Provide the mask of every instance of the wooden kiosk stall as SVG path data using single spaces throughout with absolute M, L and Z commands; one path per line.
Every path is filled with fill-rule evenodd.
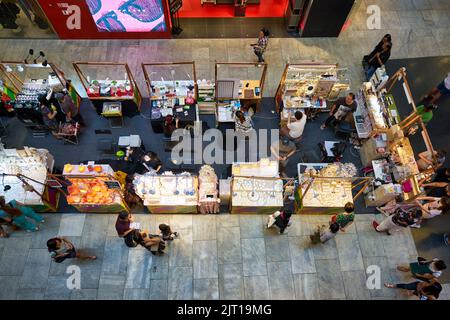
M 234 122 L 233 112 L 242 108 L 246 111 L 250 106 L 255 105 L 256 107 L 254 111 L 257 112 L 260 110 L 267 68 L 267 64 L 260 64 L 258 68 L 258 63 L 216 62 L 215 67 L 215 94 L 217 106 L 216 111 L 216 123 L 218 127 L 222 123 L 227 123 Z
M 399 197 L 404 201 L 411 201 L 421 194 L 420 183 L 430 177 L 434 172 L 434 166 L 421 172 L 416 162 L 414 152 L 408 136 L 415 133 L 419 128 L 427 151 L 431 154 L 433 161 L 436 161 L 432 144 L 425 126 L 422 121 L 421 117 L 417 115 L 415 106 L 406 76 L 406 71 L 403 67 L 381 85 L 377 86 L 375 81 L 365 82 L 357 95 L 358 108 L 354 115 L 358 136 L 365 139 L 360 149 L 360 154 L 363 166 L 372 167 L 374 177 L 378 182 L 366 196 L 365 200 L 367 206 L 379 206 Z M 401 81 L 408 102 L 412 107 L 412 113 L 402 120 L 391 91 L 397 81 Z
M 240 163 L 234 163 L 232 166 L 232 174 L 230 186 L 231 190 L 230 212 L 234 214 L 260 213 L 265 214 L 269 214 L 281 209 L 283 206 L 283 180 L 279 178 L 278 169 L 278 161 L 271 161 L 268 159 L 262 159 L 258 162 Z
M 317 111 L 323 111 L 328 108 L 327 101 L 334 100 L 338 98 L 341 92 L 349 89 L 349 81 L 343 79 L 346 69 L 339 69 L 337 64 L 324 64 L 310 62 L 312 63 L 291 64 L 287 64 L 281 79 L 275 96 L 277 113 L 281 113 L 280 125 L 284 126 L 287 122 L 290 113 L 293 116 L 296 111 L 301 111 L 305 113 L 309 119 L 313 117 Z
M 102 115 L 110 120 L 112 127 L 121 127 L 123 124 L 122 116 L 127 116 L 132 117 L 140 112 L 142 101 L 142 96 L 136 81 L 127 63 L 103 62 L 74 62 L 73 65 L 75 70 L 78 75 L 90 101 L 91 101 L 99 115 Z
M 113 169 L 108 165 L 99 165 L 92 162 L 87 165 L 79 165 L 65 164 L 63 172 L 63 176 L 69 184 L 67 188 L 67 202 L 74 207 L 80 212 L 97 213 L 117 213 L 125 211 L 129 212 L 129 209 L 123 197 L 123 187 L 116 178 Z
M 354 202 L 364 191 L 371 183 L 372 178 L 368 177 L 356 177 L 357 169 L 352 163 L 347 164 L 339 163 L 327 164 L 329 163 L 298 163 L 298 170 L 299 184 L 295 193 L 295 209 L 297 213 L 306 214 L 333 214 L 342 211 L 347 202 Z M 362 185 L 362 187 L 353 198 L 353 190 Z
M 135 175 L 134 184 L 136 194 L 143 200 L 144 204 L 148 209 L 150 213 L 197 213 L 198 198 L 198 189 L 199 185 L 197 176 L 184 172 L 180 174 L 175 174 L 169 170 L 160 175 L 155 173 L 147 173 L 143 175 Z
M 53 64 L 46 61 L 39 63 L 29 63 L 18 61 L 2 61 L 0 64 L 0 75 L 4 86 L 8 89 L 7 93 L 11 100 L 17 117 L 27 126 L 33 127 L 43 125 L 43 121 L 39 103 L 39 96 L 46 96 L 49 103 L 59 107 L 59 103 L 54 97 L 54 93 L 65 89 L 67 90 L 75 105 L 79 108 L 81 101 L 80 97 L 76 90 L 72 86 L 70 81 L 66 79 L 63 72 Z
M 193 125 L 198 119 L 198 114 L 196 98 L 197 98 L 197 86 L 195 66 L 194 62 L 170 62 L 166 63 L 142 63 L 143 72 L 150 97 L 151 107 L 151 125 L 155 133 L 162 133 L 165 117 L 169 115 L 179 120 L 179 127 L 185 127 L 188 125 Z
M 29 147 L 25 147 L 21 150 L 15 149 L 4 149 L 0 147 L 0 195 L 4 196 L 6 203 L 15 200 L 19 203 L 30 207 L 39 212 L 56 212 L 58 207 L 60 195 L 58 191 L 50 186 L 51 174 L 54 164 L 53 156 L 46 149 L 37 149 Z

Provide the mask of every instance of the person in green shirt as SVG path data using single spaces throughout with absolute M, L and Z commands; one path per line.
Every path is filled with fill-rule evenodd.
M 355 216 L 354 211 L 354 204 L 351 202 L 347 202 L 345 205 L 343 213 L 335 214 L 337 215 L 332 216 L 330 224 L 332 223 L 336 223 L 340 226 L 340 231 L 345 232 L 346 230 L 354 221 Z
M 421 117 L 423 122 L 426 124 L 433 118 L 433 110 L 437 109 L 437 106 L 433 104 L 432 104 L 425 105 L 421 105 L 417 107 L 416 113 Z

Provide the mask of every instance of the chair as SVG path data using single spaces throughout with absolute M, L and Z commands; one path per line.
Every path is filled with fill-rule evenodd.
M 341 121 L 335 126 L 334 131 L 335 129 L 335 137 L 337 138 L 341 138 L 345 140 L 348 140 L 351 134 L 357 132 L 356 130 L 349 122 L 345 121 Z
M 113 140 L 110 138 L 101 138 L 97 140 L 97 147 L 98 151 L 100 151 L 102 156 L 105 155 L 114 155 L 115 153 L 115 146 Z

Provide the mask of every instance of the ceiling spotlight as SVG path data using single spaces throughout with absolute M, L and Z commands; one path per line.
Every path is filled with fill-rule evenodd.
M 48 65 L 48 61 L 46 60 L 45 59 L 42 63 L 42 66 L 46 67 Z
M 24 72 L 24 69 L 22 65 L 17 65 L 17 71 L 21 73 Z

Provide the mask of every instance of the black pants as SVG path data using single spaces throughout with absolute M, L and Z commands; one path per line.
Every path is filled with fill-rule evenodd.
M 258 62 L 264 62 L 263 54 L 264 53 L 258 50 L 254 50 L 255 55 L 258 57 Z
M 324 124 L 326 125 L 324 126 L 329 126 L 331 124 L 333 126 L 335 126 L 338 122 L 338 120 L 333 116 L 335 115 L 330 115 L 332 116 L 329 116 L 326 120 Z

